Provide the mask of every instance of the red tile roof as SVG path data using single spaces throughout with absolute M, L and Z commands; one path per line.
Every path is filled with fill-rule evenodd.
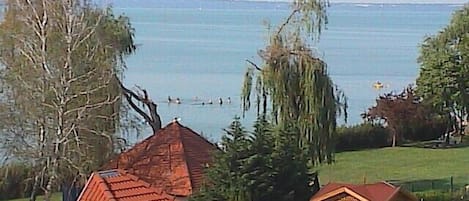
M 158 131 L 158 132 L 139 143 L 104 166 L 105 169 L 113 169 L 117 168 L 126 170 L 152 185 L 153 187 L 160 188 L 169 194 L 173 195 L 186 197 L 192 194 L 195 190 L 199 189 L 203 182 L 203 169 L 212 161 L 211 156 L 214 151 L 217 150 L 216 146 L 192 130 L 183 126 L 176 121 L 174 121 Z
M 174 201 L 175 197 L 169 195 L 162 191 L 152 187 L 147 183 L 128 173 L 122 170 L 114 169 L 116 170 L 110 170 L 93 173 L 84 188 L 77 201 Z
M 397 194 L 402 193 L 404 196 L 409 197 L 409 200 L 416 200 L 416 198 L 412 195 L 399 187 L 396 187 L 388 183 L 384 182 L 381 182 L 373 184 L 356 185 L 352 184 L 330 183 L 320 189 L 309 201 L 322 201 L 344 192 L 351 195 L 359 200 L 374 201 L 389 201 L 393 199 Z

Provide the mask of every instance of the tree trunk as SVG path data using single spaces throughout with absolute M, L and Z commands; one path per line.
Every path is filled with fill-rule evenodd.
M 48 181 L 45 189 L 45 193 L 44 200 L 46 201 L 50 201 L 54 188 L 54 187 L 57 177 L 58 172 L 57 171 L 58 167 L 58 163 L 57 158 L 54 158 L 51 163 L 51 172 L 49 176 L 49 180 Z M 58 146 L 59 145 L 56 145 L 56 151 Z
M 39 184 L 39 175 L 37 172 L 34 178 L 34 181 L 31 192 L 30 197 L 30 199 L 28 200 L 32 201 L 36 201 L 36 195 L 37 187 Z
M 52 190 L 53 183 L 55 179 L 54 176 L 51 176 L 49 179 L 48 183 L 45 190 L 44 200 L 46 201 L 50 201 L 51 199 L 52 194 L 53 192 L 52 193 L 53 188 Z
M 390 127 L 390 132 L 392 136 L 391 137 L 392 145 L 390 146 L 395 147 L 397 144 L 397 136 L 400 129 L 399 129 L 395 127 Z
M 396 145 L 396 135 L 398 134 L 394 133 L 392 136 L 392 147 L 395 147 Z

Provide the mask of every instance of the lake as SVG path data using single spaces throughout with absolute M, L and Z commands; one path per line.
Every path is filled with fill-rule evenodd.
M 147 89 L 156 103 L 164 125 L 179 116 L 182 124 L 217 141 L 223 133 L 222 129 L 227 127 L 235 116 L 241 116 L 240 94 L 244 72 L 248 65 L 244 60 L 249 59 L 261 64 L 256 52 L 263 48 L 268 35 L 266 21 L 274 25 L 289 14 L 289 5 L 285 3 L 271 2 L 204 0 L 113 0 L 114 13 L 128 15 L 136 31 L 137 52 L 127 59 L 128 69 L 125 74 L 125 84 L 129 86 L 137 85 Z M 348 124 L 356 124 L 362 122 L 359 115 L 375 103 L 375 98 L 380 94 L 392 91 L 401 91 L 406 86 L 415 82 L 419 69 L 417 61 L 419 45 L 425 36 L 437 33 L 448 23 L 452 13 L 463 5 L 435 4 L 431 5 L 417 4 L 333 4 L 328 9 L 329 23 L 322 33 L 318 47 L 318 51 L 329 65 L 329 73 L 333 80 L 347 95 L 349 102 L 349 114 Z M 255 118 L 255 112 L 248 112 L 242 121 L 249 128 Z M 181 104 L 167 104 L 167 96 L 181 98 Z M 371 86 L 377 81 L 384 83 L 385 88 L 377 90 Z M 213 105 L 200 105 L 202 101 L 207 102 L 211 98 Z M 223 106 L 216 103 L 220 96 L 224 101 Z M 228 96 L 233 101 L 227 105 Z

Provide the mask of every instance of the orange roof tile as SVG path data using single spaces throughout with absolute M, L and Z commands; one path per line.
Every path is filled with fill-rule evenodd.
M 117 168 L 126 170 L 152 185 L 154 187 L 160 188 L 169 194 L 177 196 L 182 196 L 186 197 L 190 195 L 202 185 L 203 181 L 203 173 L 204 167 L 212 161 L 211 158 L 213 151 L 217 150 L 217 147 L 192 130 L 183 126 L 176 121 L 174 121 L 158 131 L 158 132 L 137 144 L 132 148 L 122 153 L 115 159 L 104 166 L 105 169 L 113 169 Z
M 353 194 L 355 198 L 356 197 L 363 198 L 358 200 L 377 201 L 387 201 L 392 200 L 392 198 L 400 192 L 404 194 L 405 196 L 410 198 L 410 200 L 414 200 L 415 197 L 399 187 L 396 187 L 388 183 L 384 182 L 381 182 L 373 184 L 356 185 L 352 184 L 330 183 L 320 189 L 309 201 L 321 201 L 331 197 L 338 194 L 345 192 L 349 194 Z
M 78 201 L 146 201 L 174 201 L 175 197 L 169 195 L 162 191 L 152 187 L 147 183 L 128 173 L 122 170 L 114 169 L 116 170 L 110 170 L 93 173 L 89 179 L 78 199 Z

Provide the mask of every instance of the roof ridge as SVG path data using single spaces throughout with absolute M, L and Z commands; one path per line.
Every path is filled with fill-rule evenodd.
M 397 187 L 386 181 L 382 181 L 377 183 L 382 183 L 389 186 L 389 187 L 396 188 L 397 188 Z
M 206 138 L 197 132 L 192 129 L 181 124 L 177 121 L 174 121 L 176 122 L 172 122 L 177 124 L 181 127 L 188 130 L 196 136 L 200 138 L 206 142 L 212 145 L 218 149 L 219 149 L 217 145 L 216 147 L 216 144 L 211 142 Z
M 172 122 L 177 125 L 177 132 L 179 136 L 178 136 L 180 140 L 181 145 L 181 149 L 184 162 L 184 165 L 186 169 L 187 173 L 189 177 L 190 187 L 191 188 L 190 191 L 192 192 L 194 187 L 193 186 L 193 177 L 191 172 L 189 166 L 187 159 L 189 158 L 187 155 L 185 145 L 182 134 L 181 129 L 185 127 L 178 123 L 180 122 L 177 121 Z M 191 133 L 195 133 L 195 132 L 189 129 L 189 130 Z

